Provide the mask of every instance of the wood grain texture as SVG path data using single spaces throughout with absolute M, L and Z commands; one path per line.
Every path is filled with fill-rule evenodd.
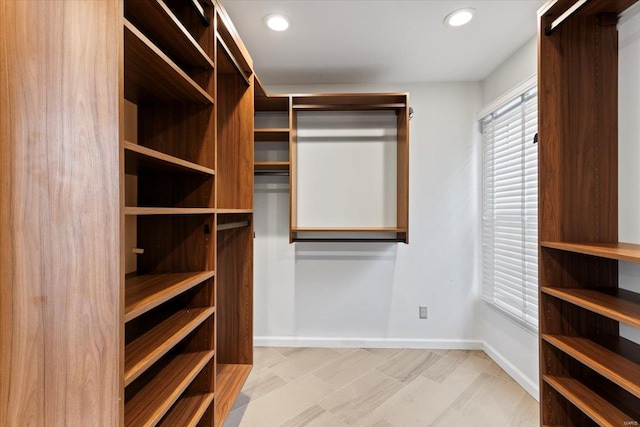
M 215 129 L 215 119 L 214 108 L 194 105 L 146 105 L 138 105 L 138 141 L 141 145 L 172 156 L 215 170 L 215 151 L 214 147 Z
M 408 230 L 409 226 L 409 154 L 410 150 L 409 143 L 409 133 L 410 129 L 409 122 L 409 94 L 407 94 L 405 102 L 406 108 L 398 110 L 397 141 L 397 191 L 397 202 L 396 211 L 398 228 L 404 229 L 404 243 L 409 243 L 409 234 Z
M 218 34 L 236 58 L 237 62 L 242 66 L 242 70 L 247 77 L 251 76 L 253 72 L 253 61 L 249 53 L 241 39 L 234 25 L 220 0 L 212 0 L 215 6 L 217 19 L 216 26 L 216 30 Z
M 405 103 L 383 103 L 375 104 L 377 103 L 363 104 L 349 104 L 337 103 L 335 104 L 294 104 L 293 108 L 297 110 L 306 110 L 311 111 L 315 110 L 320 111 L 360 111 L 383 110 L 399 110 L 407 108 Z
M 297 213 L 297 112 L 293 108 L 293 99 L 290 97 L 289 108 L 289 126 L 290 130 L 289 151 L 290 170 L 289 171 L 289 222 L 290 226 L 289 235 L 289 244 L 294 242 L 295 233 L 292 230 L 298 226 Z
M 142 172 L 161 172 L 165 173 L 173 171 L 185 173 L 199 173 L 212 176 L 216 175 L 213 169 L 169 155 L 140 145 L 125 141 L 124 145 L 125 149 L 125 155 L 126 173 L 136 175 Z
M 289 128 L 274 128 L 270 129 L 254 129 L 254 141 L 257 142 L 263 141 L 272 142 L 289 141 Z
M 298 232 L 311 233 L 316 232 L 321 233 L 325 233 L 329 232 L 334 233 L 346 233 L 369 232 L 405 232 L 406 230 L 401 228 L 393 227 L 298 227 L 291 230 L 294 232 Z
M 215 426 L 222 426 L 233 404 L 241 390 L 251 370 L 251 365 L 235 364 L 218 364 L 217 369 L 216 411 L 215 422 Z
M 575 359 L 579 361 L 601 375 L 623 388 L 640 399 L 640 365 L 637 363 L 622 356 L 617 352 L 612 351 L 586 338 L 572 337 L 542 334 L 542 339 L 546 341 Z M 620 342 L 623 342 L 625 347 L 635 354 L 640 356 L 640 346 L 634 345 L 629 341 L 622 341 L 624 339 L 619 338 Z
M 633 417 L 626 414 L 601 396 L 575 379 L 563 377 L 545 376 L 542 379 L 557 391 L 564 397 L 588 416 L 599 425 L 605 427 L 617 427 L 631 424 L 624 424 L 636 421 Z
M 587 242 L 593 244 L 618 242 L 617 99 L 617 35 L 615 15 L 584 15 L 582 11 L 569 18 L 549 36 L 544 35 L 545 27 L 574 2 L 561 0 L 547 4 L 539 13 L 539 81 L 538 85 L 539 115 L 539 242 Z M 595 258 L 572 249 L 540 246 L 539 255 L 539 282 L 541 287 L 615 289 L 618 285 L 617 259 Z M 579 426 L 592 423 L 584 414 L 562 399 L 557 399 L 557 391 L 542 381 L 543 376 L 571 376 L 583 383 L 589 372 L 574 357 L 576 353 L 564 354 L 542 339 L 540 343 L 541 407 L 541 424 Z M 618 336 L 618 322 L 541 291 L 539 296 L 540 312 L 540 334 L 548 335 L 588 336 L 597 334 Z
M 220 208 L 216 209 L 216 214 L 241 214 L 252 213 L 252 209 L 231 209 Z
M 169 318 L 126 346 L 125 351 L 125 387 L 137 378 L 150 366 L 162 357 L 180 341 L 200 325 L 214 313 L 215 309 L 212 307 L 200 309 L 189 309 L 181 311 Z
M 596 243 L 590 244 L 559 242 L 554 242 L 542 241 L 539 246 L 583 254 L 596 256 L 611 259 L 639 263 L 640 261 L 640 245 L 627 243 Z
M 550 295 L 612 319 L 629 325 L 633 327 L 640 328 L 640 294 L 621 289 L 605 289 L 599 290 L 585 289 L 552 288 L 546 287 L 542 287 L 540 292 Z
M 213 214 L 216 210 L 213 208 L 171 208 L 149 207 L 125 207 L 125 215 L 139 216 L 144 215 L 200 215 Z
M 264 90 L 259 82 L 257 75 L 253 75 L 256 83 L 255 86 L 256 93 L 254 101 L 254 107 L 256 111 L 277 111 L 288 112 L 290 107 L 290 95 L 278 95 L 264 94 Z
M 122 285 L 120 253 L 120 126 L 122 70 L 122 24 L 120 18 L 121 0 L 49 2 L 5 1 L 0 3 L 0 144 L 0 382 L 0 425 L 8 427 L 56 425 L 85 425 L 118 426 L 120 421 L 121 371 L 119 364 L 122 338 L 120 299 Z
M 253 86 L 247 88 L 241 78 L 236 74 L 219 74 L 217 78 L 217 108 L 216 173 L 216 204 L 217 208 L 248 209 L 253 209 L 253 177 L 254 145 L 253 141 L 254 127 L 253 94 Z M 218 54 L 215 59 L 219 60 L 224 55 Z
M 124 321 L 127 322 L 178 295 L 200 284 L 214 276 L 214 271 L 202 271 L 204 272 L 174 273 L 137 275 L 131 276 L 126 279 L 125 290 L 126 295 L 125 300 L 125 310 Z
M 162 0 L 137 0 L 125 2 L 125 17 L 140 30 L 165 53 L 175 61 L 181 64 L 213 69 L 214 67 L 213 59 L 209 57 L 180 20 Z
M 162 421 L 157 425 L 160 427 L 196 427 L 211 404 L 214 399 L 214 393 L 201 394 L 203 395 L 185 396 L 180 398 L 172 409 Z
M 156 46 L 132 24 L 125 20 L 124 26 L 125 40 L 125 97 L 134 103 L 155 102 L 182 102 L 208 105 L 214 102 L 213 98 L 163 52 Z
M 288 171 L 290 167 L 290 162 L 286 161 L 268 161 L 264 162 L 254 162 L 254 171 Z
M 212 359 L 214 351 L 206 352 L 190 353 L 178 355 L 156 376 L 125 405 L 125 427 L 149 427 L 154 426 L 158 423 L 202 369 Z
M 217 266 L 218 270 L 216 274 L 217 302 L 216 318 L 217 322 L 217 336 L 216 359 L 218 363 L 251 365 L 253 361 L 253 226 L 250 214 L 246 218 L 251 222 L 250 226 L 217 232 Z
M 138 196 L 137 205 L 139 213 L 139 208 L 148 207 L 154 209 L 158 208 L 213 209 L 215 201 L 214 186 L 214 178 L 210 175 L 177 173 L 168 170 L 164 172 L 139 173 L 137 182 L 138 186 L 137 192 Z M 209 211 L 199 211 L 203 213 L 212 213 Z

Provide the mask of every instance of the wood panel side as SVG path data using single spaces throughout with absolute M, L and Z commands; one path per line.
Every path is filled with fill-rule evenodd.
M 253 209 L 253 203 L 254 121 L 253 84 L 247 87 L 243 79 L 237 74 L 217 74 L 217 156 L 216 160 L 217 208 L 242 209 Z
M 253 361 L 253 226 L 250 214 L 245 217 L 251 221 L 251 226 L 217 232 L 217 249 L 218 253 L 216 282 L 217 290 L 217 308 L 216 312 L 217 330 L 217 346 L 216 355 L 218 364 L 238 364 L 251 365 Z
M 407 95 L 405 102 L 407 107 L 398 111 L 397 148 L 397 227 L 406 230 L 404 237 L 404 242 L 408 244 L 409 240 L 408 225 L 409 227 L 409 133 L 409 106 L 408 108 L 409 95 Z
M 121 291 L 123 278 L 120 245 L 122 217 L 120 198 L 122 82 L 122 2 L 118 0 L 99 1 L 39 2 L 35 14 L 33 2 L 5 1 L 0 4 L 0 84 L 2 93 L 0 110 L 0 298 L 0 425 L 11 427 L 34 425 L 85 425 L 118 426 L 122 420 L 122 334 Z
M 289 194 L 290 198 L 289 209 L 289 222 L 290 226 L 289 235 L 289 242 L 293 244 L 294 238 L 294 232 L 293 230 L 297 228 L 297 150 L 297 111 L 293 109 L 293 101 L 290 97 L 289 104 L 289 126 L 290 130 L 289 151 L 289 160 L 290 164 L 289 173 Z
M 617 180 L 617 33 L 614 15 L 573 16 L 549 36 L 544 35 L 546 20 L 542 17 L 539 24 L 539 241 L 566 242 L 618 242 Z M 617 261 L 540 247 L 539 270 L 539 287 L 589 287 L 614 288 L 618 286 Z M 540 332 L 568 335 L 618 335 L 618 323 L 548 295 L 540 294 Z M 541 384 L 541 423 L 547 425 L 581 425 L 585 417 L 563 399 L 555 399 L 556 393 L 542 382 L 543 375 L 570 375 L 580 380 L 589 374 L 584 368 L 541 342 L 540 366 Z

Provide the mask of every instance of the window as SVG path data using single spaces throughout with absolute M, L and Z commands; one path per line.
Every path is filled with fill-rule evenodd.
M 533 88 L 504 104 L 481 120 L 483 145 L 483 298 L 535 331 L 538 325 L 538 153 L 534 138 L 537 132 L 537 88 Z

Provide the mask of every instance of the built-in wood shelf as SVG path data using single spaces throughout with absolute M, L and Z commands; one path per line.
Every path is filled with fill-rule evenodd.
M 185 396 L 179 399 L 171 410 L 163 420 L 157 425 L 160 427 L 196 427 L 211 404 L 214 398 L 214 393 L 189 396 Z
M 253 212 L 251 209 L 233 209 L 220 208 L 216 209 L 216 214 L 249 214 Z
M 149 37 L 165 52 L 176 61 L 184 65 L 201 68 L 214 69 L 214 64 L 212 60 L 184 26 L 162 0 L 137 0 L 125 2 L 125 16 Z
M 129 276 L 125 279 L 125 312 L 124 321 L 127 322 L 180 294 L 200 284 L 214 276 L 214 271 L 204 271 L 202 272 L 170 273 L 160 274 L 133 275 Z
M 371 103 L 373 104 L 294 104 L 292 109 L 298 110 L 321 111 L 358 111 L 381 110 L 396 110 L 406 108 L 406 104 L 402 103 L 383 103 L 377 104 Z
M 290 132 L 288 128 L 272 128 L 268 129 L 254 129 L 254 141 L 259 142 L 289 142 L 289 132 Z
M 252 365 L 232 364 L 217 364 L 216 408 L 216 419 L 214 425 L 218 426 L 222 424 L 231 408 L 236 398 L 240 392 L 251 370 Z
M 146 172 L 162 172 L 164 173 L 172 171 L 186 173 L 198 173 L 212 176 L 216 174 L 213 169 L 172 156 L 140 145 L 126 141 L 124 142 L 125 154 L 125 169 L 126 173 L 136 175 L 141 171 Z
M 149 368 L 184 338 L 199 326 L 213 314 L 216 309 L 211 308 L 203 308 L 183 310 L 175 314 L 126 346 L 125 351 L 125 386 L 127 386 Z
M 165 54 L 159 49 L 132 24 L 125 19 L 124 25 L 125 51 L 124 79 L 125 83 L 125 98 L 135 103 L 158 102 L 203 104 L 210 105 L 214 102 L 213 98 L 193 80 Z
M 594 243 L 588 244 L 578 243 L 556 242 L 543 241 L 539 244 L 543 247 L 551 248 L 571 252 L 595 256 L 604 258 L 640 263 L 640 245 L 627 243 Z
M 624 323 L 640 329 L 640 294 L 617 288 L 586 289 L 542 287 L 541 292 L 555 297 L 614 320 Z
M 637 397 L 640 398 L 640 365 L 634 361 L 640 359 L 640 345 L 634 343 L 623 338 L 613 338 L 607 341 L 607 348 L 587 338 L 543 334 L 542 339 L 547 342 Z
M 381 232 L 386 233 L 399 233 L 406 232 L 406 229 L 402 228 L 392 227 L 298 227 L 292 229 L 291 232 L 312 233 L 360 233 L 364 232 L 377 233 Z
M 216 209 L 212 208 L 171 208 L 149 207 L 125 207 L 125 215 L 130 216 L 157 215 L 203 215 L 216 213 Z
M 586 415 L 601 426 L 623 426 L 635 419 L 626 414 L 614 405 L 577 380 L 570 378 L 545 375 L 543 380 Z
M 290 162 L 272 161 L 274 162 L 254 162 L 254 171 L 288 171 L 290 167 Z
M 139 391 L 125 406 L 125 427 L 148 427 L 155 426 L 169 410 L 172 406 L 214 355 L 214 351 L 181 354 L 177 356 Z
M 216 229 L 218 231 L 224 231 L 239 228 L 249 227 L 250 223 L 249 221 L 236 221 L 238 222 L 225 223 L 221 224 L 217 224 Z

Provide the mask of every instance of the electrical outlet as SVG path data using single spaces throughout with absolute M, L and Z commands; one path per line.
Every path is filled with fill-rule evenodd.
M 422 319 L 426 319 L 428 318 L 427 307 L 428 306 L 419 306 L 419 318 Z

